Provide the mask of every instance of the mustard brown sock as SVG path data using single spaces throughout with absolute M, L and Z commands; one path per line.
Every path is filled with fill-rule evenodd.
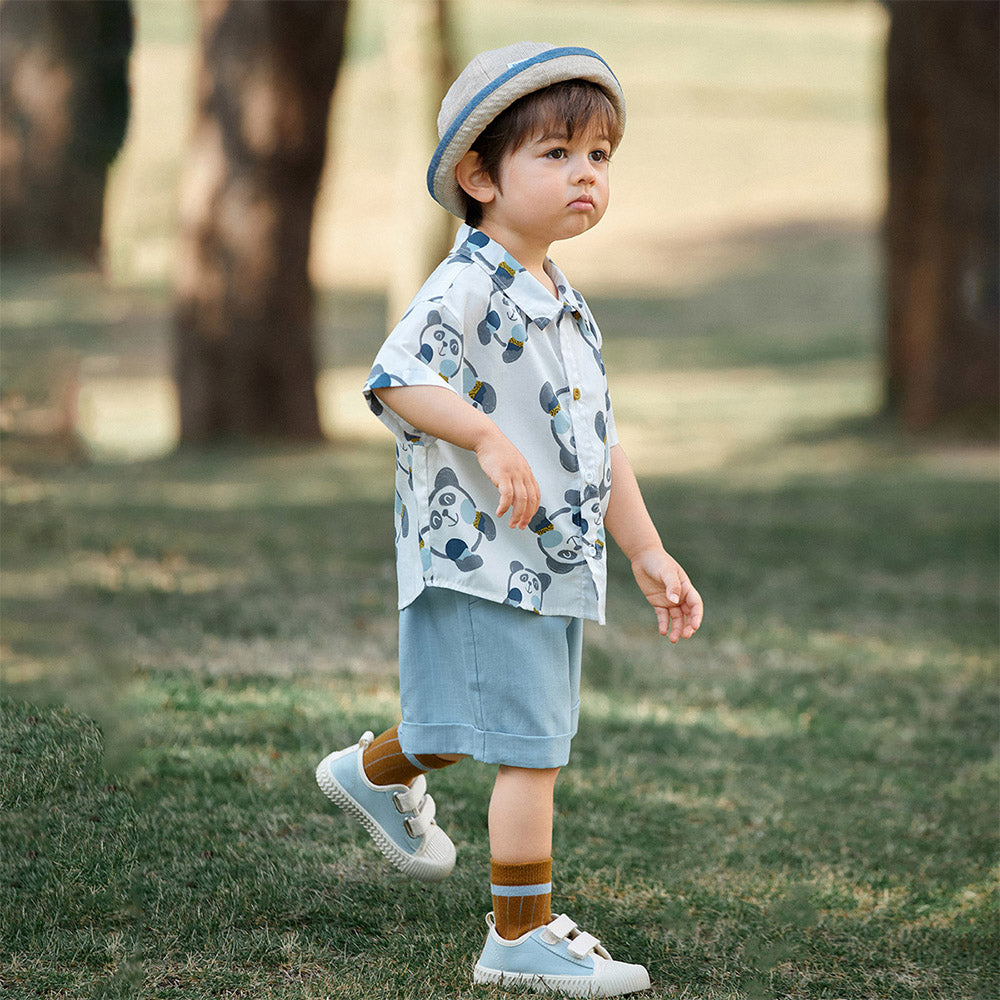
M 448 766 L 454 761 L 430 754 L 411 755 L 404 752 L 401 747 L 397 735 L 397 727 L 393 727 L 379 736 L 363 751 L 363 768 L 366 775 L 373 784 L 380 785 L 402 784 L 409 785 L 418 774 Z
M 551 921 L 552 858 L 540 861 L 523 863 L 502 863 L 491 859 L 491 888 L 494 916 L 497 933 L 504 939 L 512 940 Z

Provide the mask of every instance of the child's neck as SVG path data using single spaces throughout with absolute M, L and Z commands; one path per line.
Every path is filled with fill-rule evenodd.
M 486 235 L 499 244 L 520 264 L 539 281 L 542 286 L 556 298 L 558 298 L 558 292 L 554 282 L 544 268 L 550 244 L 535 243 L 522 238 L 516 233 L 506 229 L 501 229 L 484 218 L 478 228 Z

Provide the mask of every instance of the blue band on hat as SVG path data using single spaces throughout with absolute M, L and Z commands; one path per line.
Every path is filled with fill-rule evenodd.
M 457 116 L 440 141 L 432 158 L 427 174 L 427 185 L 430 195 L 436 200 L 434 188 L 434 179 L 441 160 L 455 135 L 475 109 L 495 90 L 527 69 L 555 58 L 578 55 L 595 58 L 604 65 L 617 82 L 617 77 L 605 61 L 599 54 L 585 47 L 559 47 L 547 50 L 514 63 L 508 70 L 482 88 L 465 106 Z

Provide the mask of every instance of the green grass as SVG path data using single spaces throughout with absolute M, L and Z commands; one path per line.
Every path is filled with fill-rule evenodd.
M 0 984 L 7 997 L 485 997 L 499 994 L 467 984 L 488 907 L 486 821 L 490 768 L 466 763 L 434 777 L 443 822 L 460 847 L 459 867 L 445 886 L 414 887 L 386 867 L 363 834 L 329 807 L 312 782 L 311 769 L 323 752 L 396 721 L 391 535 L 383 529 L 391 463 L 385 447 L 358 444 L 304 451 L 229 451 L 126 466 L 21 466 L 7 477 L 3 531 L 5 667 L 2 750 L 3 947 Z M 645 479 L 647 498 L 703 589 L 710 615 L 700 637 L 683 649 L 663 648 L 618 556 L 611 562 L 612 625 L 587 629 L 584 707 L 573 759 L 557 786 L 556 901 L 628 958 L 649 963 L 659 997 L 971 998 L 992 996 L 997 988 L 996 525 L 992 482 L 921 470 L 902 453 L 864 474 L 798 475 L 765 490 L 701 479 Z
M 571 762 L 557 785 L 555 905 L 601 936 L 615 954 L 650 965 L 655 997 L 700 1000 L 976 1000 L 1000 994 L 997 464 L 992 450 L 901 438 L 877 422 L 879 303 L 876 236 L 853 200 L 833 224 L 826 201 L 806 212 L 784 125 L 808 123 L 816 141 L 864 146 L 877 127 L 877 109 L 858 75 L 878 51 L 860 7 L 822 4 L 631 4 L 624 19 L 591 2 L 574 6 L 580 25 L 545 4 L 522 4 L 501 26 L 459 4 L 460 29 L 470 48 L 509 41 L 495 29 L 568 43 L 595 36 L 628 78 L 635 166 L 623 157 L 620 207 L 664 234 L 687 221 L 687 203 L 753 204 L 763 177 L 801 211 L 700 237 L 697 224 L 671 242 L 637 242 L 634 270 L 650 279 L 589 296 L 603 329 L 619 424 L 668 547 L 687 566 L 707 601 L 700 635 L 677 649 L 661 642 L 620 554 L 609 553 L 609 626 L 586 628 L 583 712 Z M 413 886 L 386 866 L 365 836 L 325 802 L 311 776 L 320 755 L 397 721 L 390 442 L 349 429 L 320 449 L 220 449 L 116 465 L 103 457 L 153 453 L 165 439 L 147 386 L 169 374 L 171 215 L 188 98 L 190 10 L 156 1 L 138 5 L 142 55 L 135 129 L 111 191 L 111 282 L 3 268 L 0 776 L 0 994 L 6 997 L 274 1000 L 480 998 L 508 995 L 469 985 L 489 903 L 486 816 L 491 769 L 469 762 L 433 776 L 441 821 L 459 846 L 459 866 L 445 885 Z M 385 296 L 346 282 L 319 295 L 319 352 L 323 368 L 346 373 L 368 364 L 385 329 Z M 77 382 L 83 409 L 110 405 L 114 419 L 81 450 L 41 434 Z M 351 73 L 380 75 L 385 31 L 378 3 L 357 9 Z M 385 141 L 383 80 L 350 108 L 375 143 Z M 671 191 L 646 198 L 646 164 Z M 835 167 L 845 190 L 859 181 Z

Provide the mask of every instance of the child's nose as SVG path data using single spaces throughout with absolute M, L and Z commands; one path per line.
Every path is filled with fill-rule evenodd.
M 589 155 L 579 157 L 575 167 L 575 175 L 580 181 L 592 183 L 596 177 L 596 171 L 594 162 L 590 159 Z

